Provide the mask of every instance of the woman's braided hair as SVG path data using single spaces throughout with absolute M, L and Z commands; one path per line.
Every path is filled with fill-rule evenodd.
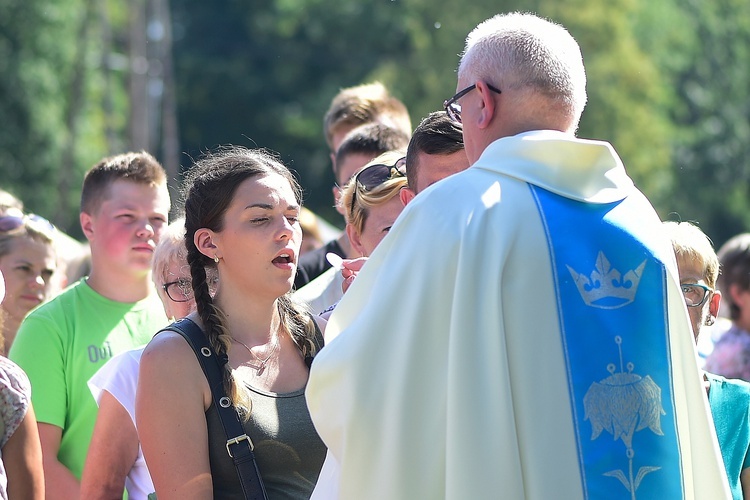
M 232 201 L 238 186 L 247 179 L 267 175 L 280 175 L 289 181 L 298 203 L 301 201 L 301 188 L 289 170 L 265 150 L 253 150 L 237 146 L 230 146 L 208 153 L 197 162 L 188 174 L 184 188 L 187 260 L 190 267 L 194 295 L 198 314 L 204 326 L 204 333 L 223 365 L 223 381 L 226 392 L 234 405 L 250 409 L 250 402 L 246 392 L 240 389 L 233 376 L 231 366 L 227 363 L 232 335 L 227 331 L 224 313 L 214 302 L 207 279 L 206 269 L 217 266 L 212 259 L 199 251 L 194 242 L 194 233 L 203 227 L 219 233 L 223 229 L 225 212 Z M 312 319 L 302 307 L 292 301 L 289 292 L 276 300 L 282 329 L 287 332 L 304 357 L 315 355 L 316 345 L 314 341 L 316 328 Z

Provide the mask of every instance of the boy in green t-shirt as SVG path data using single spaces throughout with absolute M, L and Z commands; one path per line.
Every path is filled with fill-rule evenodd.
M 25 370 L 32 384 L 32 399 L 36 412 L 43 453 L 46 489 L 66 498 L 79 498 L 80 480 L 97 413 L 97 406 L 87 386 L 88 379 L 111 357 L 121 352 L 142 346 L 166 323 L 166 317 L 150 278 L 151 261 L 154 248 L 167 221 L 170 204 L 164 168 L 150 155 L 142 151 L 105 158 L 88 171 L 84 179 L 81 199 L 80 222 L 91 249 L 91 271 L 89 275 L 31 313 L 22 324 L 9 356 Z

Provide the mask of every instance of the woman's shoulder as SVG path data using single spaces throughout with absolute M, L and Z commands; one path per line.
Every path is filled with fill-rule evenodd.
M 170 330 L 163 330 L 156 335 L 144 349 L 140 359 L 141 371 L 145 365 L 149 369 L 153 369 L 160 372 L 169 372 L 175 370 L 182 372 L 188 367 L 192 371 L 202 372 L 193 349 L 186 339 L 178 332 Z
M 192 351 L 191 345 L 188 339 L 197 335 L 203 337 L 203 330 L 200 322 L 195 315 L 191 314 L 190 316 L 176 321 L 166 326 L 156 333 L 144 350 L 144 354 L 150 350 L 164 350 L 168 351 L 172 349 L 183 351 L 185 347 L 190 351 Z
M 152 339 L 144 349 L 143 356 L 147 355 L 149 352 L 158 351 L 163 353 L 173 350 L 181 351 L 183 347 L 190 351 L 192 350 L 184 337 L 176 331 L 170 330 L 163 330 L 153 337 Z
M 149 393 L 160 394 L 164 397 L 177 402 L 190 400 L 196 397 L 203 399 L 205 410 L 210 402 L 210 392 L 208 383 L 194 351 L 185 339 L 178 333 L 171 331 L 162 331 L 152 339 L 145 348 L 141 357 L 138 378 L 139 394 L 143 387 L 150 387 Z
M 0 355 L 0 378 L 3 384 L 23 392 L 30 392 L 30 385 L 29 380 L 24 371 L 14 362 L 4 356 Z

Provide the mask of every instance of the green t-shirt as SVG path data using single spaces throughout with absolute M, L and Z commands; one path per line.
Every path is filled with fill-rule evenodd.
M 83 279 L 73 285 L 49 302 L 32 311 L 22 324 L 8 356 L 28 374 L 32 388 L 32 401 L 38 421 L 63 428 L 58 458 L 77 478 L 81 477 L 96 418 L 98 407 L 87 385 L 88 381 L 105 362 L 119 353 L 145 345 L 159 329 L 168 324 L 162 305 L 155 293 L 145 300 L 134 303 L 123 303 L 110 300 L 95 292 Z

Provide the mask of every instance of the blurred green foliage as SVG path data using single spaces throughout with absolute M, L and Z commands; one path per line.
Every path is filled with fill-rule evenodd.
M 564 24 L 581 44 L 587 68 L 589 100 L 578 135 L 612 142 L 632 176 L 664 218 L 698 221 L 718 245 L 737 232 L 750 230 L 750 167 L 750 103 L 747 90 L 750 73 L 750 2 L 739 0 L 660 0 L 567 0 L 500 1 L 406 0 L 333 1 L 328 0 L 171 0 L 173 50 L 180 132 L 181 165 L 186 169 L 201 152 L 225 143 L 272 149 L 298 174 L 306 191 L 306 205 L 338 224 L 341 218 L 332 209 L 330 164 L 322 130 L 322 116 L 339 88 L 379 79 L 409 106 L 414 125 L 455 91 L 455 71 L 466 34 L 480 21 L 502 11 L 532 10 Z M 78 235 L 76 207 L 83 172 L 102 156 L 128 150 L 127 38 L 128 4 L 111 0 L 0 0 L 0 185 L 20 196 L 28 206 Z

